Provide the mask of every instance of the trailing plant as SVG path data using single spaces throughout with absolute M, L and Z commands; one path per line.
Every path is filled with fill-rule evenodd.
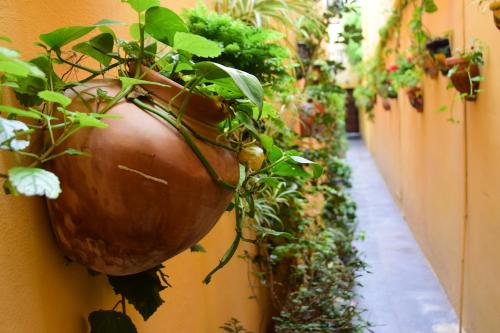
M 385 24 L 379 31 L 380 38 L 376 48 L 375 55 L 372 59 L 366 60 L 357 68 L 364 83 L 364 87 L 357 89 L 355 93 L 356 104 L 367 112 L 371 112 L 374 104 L 369 102 L 374 92 L 378 90 L 381 97 L 387 97 L 387 91 L 391 89 L 394 83 L 394 88 L 405 86 L 408 87 L 415 87 L 416 83 L 423 74 L 428 61 L 425 44 L 429 38 L 429 35 L 422 23 L 422 18 L 425 13 L 432 13 L 436 12 L 438 8 L 433 0 L 405 0 L 397 2 Z M 400 50 L 400 37 L 402 21 L 402 15 L 407 8 L 412 8 L 412 15 L 409 24 L 411 43 L 406 55 L 399 56 Z M 387 84 L 388 58 L 394 56 L 398 58 L 405 57 L 410 58 L 415 67 L 408 67 L 406 63 L 397 71 L 390 72 L 391 84 Z M 368 114 L 373 117 L 372 113 Z
M 455 87 L 460 93 L 460 98 L 467 100 L 475 100 L 480 92 L 479 85 L 483 78 L 480 74 L 479 66 L 484 65 L 483 46 L 479 40 L 473 39 L 468 49 L 462 50 L 456 50 L 456 56 L 445 60 L 448 67 L 448 76 L 451 80 L 449 87 Z
M 264 104 L 264 90 L 256 77 L 242 71 L 211 61 L 216 58 L 220 60 L 232 53 L 218 43 L 193 33 L 180 17 L 167 8 L 159 7 L 159 0 L 142 1 L 126 1 L 138 15 L 138 22 L 131 26 L 137 38 L 131 41 L 119 40 L 111 28 L 118 22 L 103 20 L 93 25 L 65 27 L 40 36 L 41 54 L 30 61 L 23 61 L 17 52 L 4 47 L 0 48 L 1 84 L 14 90 L 17 100 L 25 107 L 16 107 L 1 103 L 0 112 L 7 117 L 0 118 L 0 148 L 13 153 L 16 165 L 0 176 L 5 179 L 4 188 L 7 193 L 44 196 L 54 200 L 62 191 L 56 174 L 44 168 L 46 163 L 65 155 L 76 155 L 89 159 L 85 152 L 71 149 L 60 152 L 56 149 L 83 128 L 106 128 L 107 111 L 124 99 L 169 124 L 178 131 L 217 184 L 235 191 L 234 201 L 230 208 L 236 212 L 236 236 L 231 246 L 215 269 L 206 276 L 205 283 L 232 258 L 241 240 L 255 242 L 243 236 L 244 223 L 255 214 L 255 198 L 265 186 L 278 187 L 281 179 L 308 178 L 320 177 L 322 170 L 320 166 L 306 159 L 293 149 L 280 149 L 271 137 L 262 133 L 262 122 L 277 117 L 270 107 Z M 127 300 L 147 320 L 163 302 L 159 293 L 169 286 L 161 265 L 145 272 L 123 277 L 108 276 L 114 291 L 122 297 L 112 310 L 92 312 L 89 317 L 92 333 L 98 333 L 113 329 L 125 333 L 137 331 L 125 311 Z M 177 111 L 172 108 L 155 102 L 141 86 L 162 84 L 143 80 L 142 75 L 150 70 L 155 70 L 183 85 L 188 94 L 198 94 L 212 98 L 223 105 L 229 116 L 220 126 L 228 145 L 214 142 L 191 130 L 183 121 L 185 100 Z M 222 180 L 193 141 L 193 137 L 224 148 L 232 152 L 248 152 L 248 147 L 259 146 L 265 150 L 264 162 L 256 164 L 242 157 L 239 183 L 235 186 Z M 72 90 L 78 97 L 77 88 L 100 76 L 118 79 L 122 87 L 114 97 L 99 89 L 94 97 L 99 107 L 88 112 L 72 111 L 72 100 L 64 94 Z M 268 52 L 274 54 L 277 62 L 262 69 L 266 71 L 280 65 L 280 57 L 285 58 L 281 48 L 268 46 L 260 49 L 260 59 Z M 271 32 L 247 28 L 245 38 L 255 44 L 256 40 L 269 40 Z M 92 68 L 82 61 L 87 58 L 98 68 Z M 93 32 L 97 32 L 89 40 L 79 41 Z M 242 26 L 234 24 L 235 29 L 245 30 Z M 261 77 L 265 78 L 264 72 L 257 72 Z M 121 304 L 122 312 L 116 311 Z

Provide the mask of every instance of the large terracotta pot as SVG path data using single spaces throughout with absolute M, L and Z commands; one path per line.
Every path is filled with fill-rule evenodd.
M 96 271 L 112 275 L 125 275 L 137 273 L 153 267 L 194 245 L 211 230 L 230 203 L 233 193 L 230 189 L 224 188 L 215 182 L 177 130 L 162 120 L 126 101 L 122 101 L 107 112 L 122 118 L 104 120 L 110 127 L 106 129 L 90 129 L 82 130 L 65 143 L 61 149 L 74 148 L 89 153 L 91 157 L 64 156 L 55 160 L 49 167 L 60 177 L 63 192 L 58 199 L 47 201 L 54 233 L 63 252 L 72 259 Z M 183 120 L 194 130 L 213 140 L 220 140 L 216 124 L 226 117 L 218 102 L 196 95 L 192 95 Z M 227 182 L 236 184 L 239 176 L 238 162 L 234 154 L 223 148 L 192 138 L 218 173 Z M 80 89 L 81 96 L 73 99 L 70 109 L 83 112 L 88 110 L 78 98 L 84 98 L 93 108 L 97 108 L 95 99 L 88 94 L 96 94 L 97 87 L 106 91 L 113 97 L 120 89 L 120 84 L 112 79 L 90 82 L 84 89 Z M 153 94 L 155 99 L 165 104 L 183 87 L 154 72 L 150 72 L 143 79 L 167 84 L 171 87 L 143 86 Z M 181 97 L 177 101 L 177 106 L 182 101 Z
M 493 12 L 495 24 L 498 29 L 500 29 L 500 1 L 494 1 L 494 2 L 490 4 L 490 8 Z
M 455 88 L 462 94 L 466 94 L 465 99 L 469 101 L 475 101 L 477 98 L 477 91 L 479 90 L 480 82 L 478 81 L 473 81 L 471 86 L 471 82 L 470 78 L 478 77 L 480 74 L 479 66 L 476 64 L 471 64 L 469 60 L 463 59 L 459 57 L 455 57 L 446 59 L 446 66 L 450 69 L 457 66 L 457 70 L 452 74 L 450 78 Z

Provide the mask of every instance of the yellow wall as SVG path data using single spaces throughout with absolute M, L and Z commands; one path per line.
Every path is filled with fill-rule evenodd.
M 0 311 L 0 332 L 17 333 L 88 333 L 86 318 L 90 311 L 101 309 L 111 309 L 117 300 L 104 276 L 91 277 L 84 268 L 76 264 L 67 265 L 55 244 L 47 218 L 44 200 L 36 198 L 11 197 L 0 194 L 0 282 L 1 294 Z M 173 288 L 162 293 L 165 303 L 155 315 L 145 324 L 129 306 L 140 333 L 207 333 L 220 332 L 218 327 L 231 317 L 237 317 L 250 331 L 259 332 L 266 309 L 265 295 L 257 288 L 253 290 L 250 286 L 251 277 L 246 262 L 237 258 L 226 268 L 215 276 L 211 284 L 205 287 L 201 282 L 206 273 L 214 267 L 234 237 L 234 221 L 227 215 L 201 243 L 209 252 L 204 254 L 186 252 L 165 263 Z M 0 35 L 6 35 L 15 40 L 14 45 L 27 56 L 33 56 L 37 50 L 33 45 L 38 35 L 64 25 L 83 25 L 93 23 L 103 18 L 132 22 L 134 18 L 132 11 L 118 0 L 52 0 L 48 1 L 28 0 L 0 0 Z M 165 1 L 164 5 L 176 8 L 194 6 L 196 1 Z M 0 155 L 0 170 L 4 171 L 9 164 L 6 155 Z M 249 299 L 255 292 L 259 300 Z
M 453 90 L 446 90 L 448 80 L 441 75 L 436 81 L 426 77 L 424 82 L 425 98 L 425 110 L 422 115 L 412 109 L 404 92 L 400 91 L 400 96 L 389 112 L 383 110 L 380 101 L 375 110 L 376 117 L 374 122 L 368 121 L 366 117 L 362 120 L 363 136 L 379 167 L 423 250 L 429 259 L 457 311 L 460 307 L 461 262 L 465 229 L 465 274 L 464 313 L 465 327 L 469 333 L 485 333 L 500 332 L 500 287 L 497 282 L 500 271 L 500 264 L 496 257 L 500 250 L 500 178 L 497 173 L 500 162 L 500 109 L 498 99 L 500 88 L 500 32 L 494 26 L 491 11 L 482 12 L 469 0 L 436 0 L 439 12 L 424 16 L 424 24 L 433 35 L 439 35 L 451 30 L 453 47 L 461 48 L 470 38 L 480 38 L 489 48 L 486 53 L 486 64 L 481 70 L 485 80 L 480 86 L 484 90 L 476 103 L 463 103 L 456 98 Z M 377 17 L 366 14 L 365 27 L 372 29 L 380 22 Z M 408 31 L 403 27 L 402 46 L 408 45 Z M 436 112 L 441 105 L 446 105 L 448 110 L 445 114 Z M 368 34 L 367 45 L 374 45 L 373 34 Z M 447 121 L 451 113 L 459 123 L 454 124 Z M 409 9 L 404 20 L 408 21 Z M 366 3 L 363 11 L 367 13 Z

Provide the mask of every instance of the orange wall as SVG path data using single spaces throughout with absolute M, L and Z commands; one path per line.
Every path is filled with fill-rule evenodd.
M 453 305 L 459 311 L 463 243 L 465 238 L 465 273 L 464 314 L 465 326 L 468 333 L 485 333 L 500 332 L 500 288 L 496 281 L 500 273 L 500 263 L 496 259 L 500 249 L 500 205 L 500 178 L 497 173 L 500 162 L 500 109 L 497 96 L 500 91 L 500 32 L 494 26 L 491 11 L 482 12 L 467 0 L 435 0 L 440 11 L 424 16 L 424 24 L 433 35 L 439 35 L 451 30 L 453 47 L 461 48 L 470 38 L 480 38 L 489 48 L 485 55 L 487 63 L 481 70 L 486 80 L 480 84 L 484 91 L 476 103 L 463 103 L 456 98 L 453 90 L 446 90 L 448 80 L 441 75 L 436 81 L 426 77 L 424 81 L 425 101 L 425 110 L 423 114 L 418 113 L 409 105 L 407 95 L 402 90 L 391 111 L 383 111 L 380 100 L 375 110 L 376 117 L 374 122 L 368 121 L 366 117 L 362 120 L 363 136 L 413 232 L 441 281 Z M 372 28 L 380 23 L 366 14 L 364 26 Z M 407 24 L 403 23 L 402 42 L 403 48 L 408 45 Z M 448 110 L 445 114 L 436 112 L 441 105 L 446 105 Z M 454 124 L 448 121 L 451 113 L 458 122 Z M 366 44 L 374 46 L 375 42 L 371 36 Z M 405 14 L 405 23 L 409 19 L 410 9 Z
M 11 333 L 43 332 L 50 333 L 88 333 L 86 318 L 91 311 L 99 309 L 111 309 L 117 300 L 104 276 L 90 277 L 85 268 L 76 264 L 66 265 L 61 253 L 56 247 L 47 218 L 44 201 L 38 198 L 15 198 L 0 194 L 0 268 L 1 299 L 0 306 L 0 331 Z M 155 315 L 146 323 L 129 307 L 140 332 L 157 333 L 173 332 L 178 333 L 207 333 L 222 332 L 217 328 L 231 317 L 237 317 L 250 331 L 259 332 L 266 309 L 265 295 L 258 288 L 252 289 L 250 282 L 257 287 L 249 272 L 247 263 L 236 257 L 229 266 L 215 276 L 211 284 L 205 287 L 201 282 L 204 277 L 218 262 L 234 237 L 234 223 L 232 217 L 226 215 L 211 233 L 201 242 L 208 252 L 204 254 L 186 252 L 165 263 L 165 272 L 170 275 L 170 281 L 174 288 L 162 292 L 165 303 Z M 33 45 L 38 35 L 64 25 L 83 25 L 93 23 L 103 18 L 132 22 L 135 16 L 126 4 L 121 4 L 119 0 L 52 0 L 48 1 L 26 0 L 0 0 L 0 35 L 6 35 L 15 40 L 14 46 L 22 51 L 26 57 L 34 55 L 37 50 Z M 164 0 L 164 5 L 178 9 L 195 5 L 195 0 L 173 2 Z M 0 155 L 0 170 L 4 171 L 9 164 L 8 155 Z M 257 294 L 257 300 L 248 298 Z

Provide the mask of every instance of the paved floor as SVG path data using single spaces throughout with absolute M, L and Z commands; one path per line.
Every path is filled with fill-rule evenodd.
M 353 185 L 352 194 L 358 206 L 359 231 L 365 233 L 365 240 L 356 243 L 370 267 L 371 274 L 367 274 L 359 280 L 363 285 L 358 292 L 361 296 L 360 303 L 367 311 L 364 317 L 374 324 L 373 331 L 377 333 L 459 333 L 456 316 L 439 282 L 409 230 L 362 141 L 358 139 L 351 139 L 347 159 L 353 170 Z

